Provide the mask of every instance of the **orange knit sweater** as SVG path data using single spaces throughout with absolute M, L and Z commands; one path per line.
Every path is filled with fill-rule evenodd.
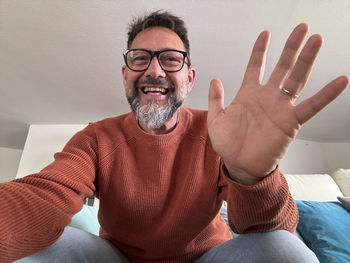
M 179 123 L 173 131 L 164 135 L 151 135 L 142 131 L 131 113 L 91 124 L 72 138 L 60 153 L 55 153 L 55 161 L 38 173 L 11 182 L 0 184 L 0 262 L 9 262 L 47 247 L 59 238 L 65 226 L 69 224 L 73 215 L 80 210 L 85 197 L 95 195 L 100 199 L 99 220 L 101 225 L 100 236 L 108 240 L 124 253 L 131 262 L 192 262 L 207 250 L 231 238 L 224 221 L 218 213 L 224 199 L 228 202 L 228 212 L 230 224 L 233 230 L 238 233 L 258 232 L 280 229 L 295 231 L 298 219 L 297 209 L 288 189 L 286 181 L 278 169 L 256 185 L 248 186 L 241 185 L 229 179 L 225 173 L 220 159 L 212 149 L 206 127 L 206 112 L 181 107 Z

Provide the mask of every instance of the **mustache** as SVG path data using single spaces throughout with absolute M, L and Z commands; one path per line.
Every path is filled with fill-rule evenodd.
M 139 79 L 135 84 L 135 87 L 138 89 L 142 84 L 159 85 L 165 86 L 170 90 L 172 91 L 175 90 L 175 85 L 171 82 L 164 78 L 158 78 L 148 77 L 147 77 Z

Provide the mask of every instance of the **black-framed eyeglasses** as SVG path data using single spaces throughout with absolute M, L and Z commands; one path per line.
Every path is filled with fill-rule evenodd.
M 175 72 L 180 71 L 183 67 L 185 63 L 190 67 L 190 60 L 187 52 L 173 49 L 169 49 L 157 51 L 153 51 L 145 49 L 130 49 L 124 51 L 123 54 L 124 60 L 126 65 L 130 70 L 138 72 L 144 71 L 148 69 L 154 56 L 156 56 L 159 64 L 162 69 L 167 72 Z M 185 61 L 187 56 L 188 62 Z

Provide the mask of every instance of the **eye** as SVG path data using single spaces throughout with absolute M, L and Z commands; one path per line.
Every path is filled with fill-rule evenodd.
M 167 56 L 161 59 L 164 59 L 162 60 L 177 62 L 175 61 L 179 61 L 179 58 L 172 56 Z
M 133 51 L 128 54 L 128 61 L 133 64 L 146 64 L 148 63 L 150 59 L 150 55 L 146 52 L 142 51 Z
M 167 65 L 183 64 L 182 63 L 183 59 L 183 55 L 181 53 L 177 52 L 170 51 L 168 52 L 164 52 L 160 57 L 161 62 Z
M 148 58 L 144 55 L 139 55 L 132 58 L 134 61 L 141 61 L 148 60 Z

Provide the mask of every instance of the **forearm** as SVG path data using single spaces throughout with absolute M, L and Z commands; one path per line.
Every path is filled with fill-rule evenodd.
M 273 173 L 269 175 L 257 183 L 252 185 L 243 185 L 229 179 L 226 172 L 221 181 L 222 185 L 222 198 L 228 202 L 228 213 L 230 225 L 233 230 L 238 233 L 265 232 L 277 229 L 284 229 L 291 232 L 295 232 L 298 220 L 298 212 L 294 201 L 288 189 L 287 181 L 277 168 Z M 224 169 L 222 172 L 225 173 Z
M 93 143 L 87 143 L 88 136 L 83 135 L 74 137 L 61 153 L 55 154 L 55 161 L 38 173 L 6 183 L 0 184 L 0 262 L 11 262 L 16 259 L 36 252 L 52 244 L 61 234 L 65 226 L 69 224 L 73 215 L 82 208 L 84 197 L 94 195 L 96 189 L 94 184 L 96 165 L 96 157 L 94 156 Z
M 74 210 L 78 211 L 79 207 L 78 202 L 68 209 L 64 209 L 64 206 L 46 199 L 44 190 L 28 184 L 24 178 L 23 182 L 15 182 L 5 183 L 0 185 L 0 205 L 1 209 L 0 222 L 0 262 L 11 262 L 15 259 L 22 257 L 35 252 L 48 246 L 56 240 L 60 235 L 64 228 L 70 221 Z M 67 204 L 70 202 L 66 200 Z

